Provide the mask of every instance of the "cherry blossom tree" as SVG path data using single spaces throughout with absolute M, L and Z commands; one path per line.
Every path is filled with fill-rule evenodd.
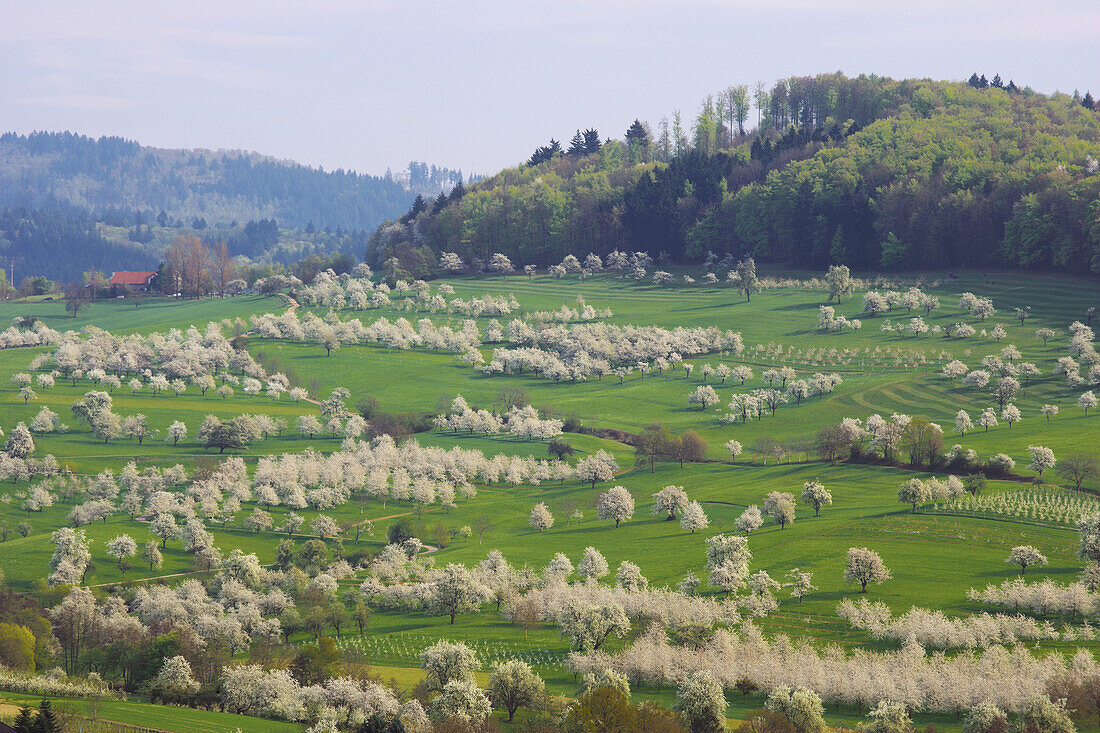
M 550 529 L 554 523 L 554 518 L 548 507 L 545 503 L 540 502 L 534 506 L 530 514 L 529 521 L 529 525 L 540 532 Z
M 983 410 L 978 420 L 977 424 L 985 428 L 985 432 L 988 432 L 990 427 L 994 427 L 999 423 L 995 411 L 991 407 Z
M 607 521 L 614 521 L 617 529 L 621 521 L 628 520 L 633 516 L 635 504 L 632 494 L 623 486 L 616 486 L 598 495 L 597 500 L 597 515 L 599 519 Z
M 712 405 L 717 404 L 721 401 L 714 389 L 709 385 L 701 385 L 694 390 L 689 396 L 687 400 L 688 404 L 699 404 L 701 411 Z
M 913 733 L 913 727 L 905 706 L 906 705 L 886 700 L 880 700 L 876 706 L 868 712 L 869 722 L 860 729 L 866 733 Z
M 917 478 L 911 478 L 902 483 L 897 493 L 897 498 L 899 502 L 910 504 L 913 512 L 915 512 L 918 505 L 922 505 L 932 500 L 932 492 L 927 483 Z
M 787 523 L 793 523 L 795 519 L 795 504 L 793 495 L 787 492 L 773 491 L 768 493 L 763 506 L 763 511 L 767 514 L 784 530 Z
M 991 376 L 989 372 L 985 370 L 976 370 L 971 371 L 964 377 L 962 382 L 965 386 L 979 389 L 983 388 L 989 383 Z
M 1074 733 L 1076 728 L 1066 708 L 1067 702 L 1064 698 L 1055 702 L 1045 695 L 1036 695 L 1026 702 L 1018 712 L 1018 725 L 1021 730 L 1030 731 L 1042 731 L 1050 733 Z
M 841 297 L 846 295 L 850 296 L 854 288 L 850 270 L 846 265 L 830 265 L 827 270 L 824 279 L 829 291 L 829 300 L 836 299 L 838 306 L 841 302 Z
M 453 252 L 443 252 L 439 259 L 439 269 L 452 273 L 462 271 L 465 265 L 459 255 Z
M 701 504 L 697 501 L 692 501 L 685 506 L 681 514 L 680 524 L 683 529 L 688 530 L 693 534 L 698 530 L 707 528 L 709 524 L 709 520 Z
M 134 556 L 137 551 L 136 543 L 130 535 L 123 534 L 117 536 L 107 544 L 107 554 L 114 557 L 119 568 L 125 574 L 123 563 L 126 558 Z
M 296 422 L 296 428 L 301 434 L 309 438 L 313 438 L 317 434 L 321 432 L 323 428 L 320 422 L 315 416 L 309 415 L 301 415 Z
M 736 526 L 738 530 L 748 534 L 760 528 L 763 523 L 763 518 L 760 509 L 755 505 L 749 505 L 746 509 L 739 517 L 736 521 Z
M 826 489 L 823 484 L 817 481 L 806 481 L 804 485 L 800 498 L 803 503 L 814 507 L 815 511 L 815 516 L 820 516 L 820 511 L 822 507 L 833 503 L 831 492 Z
M 340 530 L 339 526 L 335 520 L 323 514 L 319 514 L 311 523 L 311 527 L 314 533 L 323 539 L 327 539 L 336 537 L 340 534 Z
M 574 566 L 567 556 L 560 552 L 555 554 L 544 570 L 544 574 L 547 579 L 555 579 L 564 581 L 574 573 Z
M 645 589 L 648 585 L 648 581 L 642 574 L 639 566 L 634 563 L 627 561 L 622 561 L 617 569 L 615 576 L 616 585 L 621 588 L 630 592 L 634 592 Z
M 786 686 L 779 686 L 768 697 L 765 704 L 766 708 L 785 717 L 798 733 L 826 733 L 827 729 L 824 719 L 824 707 L 820 697 L 809 688 L 799 687 L 793 690 Z
M 861 584 L 861 593 L 865 593 L 868 583 L 880 583 L 893 577 L 878 553 L 865 547 L 848 549 L 846 567 L 844 573 L 844 582 Z
M 183 656 L 178 655 L 165 659 L 152 684 L 152 694 L 154 698 L 168 702 L 173 702 L 185 700 L 199 690 L 200 685 L 193 675 L 191 665 Z
M 81 583 L 91 558 L 90 543 L 83 529 L 63 527 L 52 533 L 50 541 L 55 547 L 49 566 L 53 572 L 48 576 L 47 581 L 52 588 L 62 584 L 75 585 Z
M 752 555 L 747 546 L 747 538 L 742 536 L 718 534 L 706 540 L 707 568 L 710 574 L 710 584 L 723 590 L 728 595 L 742 586 L 747 578 L 749 565 Z
M 501 274 L 514 273 L 515 269 L 510 259 L 505 255 L 501 253 L 493 253 L 489 261 L 486 266 L 486 269 L 491 272 Z
M 546 688 L 541 677 L 533 671 L 529 664 L 517 659 L 494 663 L 491 673 L 487 690 L 493 704 L 507 710 L 509 723 L 513 720 L 515 712 L 521 707 L 533 707 L 541 698 Z
M 1049 448 L 1041 446 L 1029 446 L 1027 449 L 1031 459 L 1029 466 L 1030 469 L 1037 472 L 1040 481 L 1043 471 L 1047 469 L 1052 468 L 1056 465 L 1056 459 L 1053 451 Z
M 677 689 L 676 700 L 673 709 L 679 713 L 688 729 L 694 733 L 712 733 L 725 730 L 725 724 L 727 703 L 722 686 L 711 672 L 706 670 L 697 670 L 687 677 Z
M 150 532 L 161 540 L 161 547 L 164 548 L 168 540 L 178 537 L 180 533 L 180 528 L 176 525 L 174 517 L 169 513 L 163 512 L 156 515 L 150 526 Z
M 1022 545 L 1013 547 L 1008 558 L 1006 558 L 1006 563 L 1020 565 L 1021 569 L 1021 575 L 1026 573 L 1026 568 L 1031 565 L 1046 565 L 1048 561 L 1046 557 L 1035 547 L 1028 545 Z
M 609 567 L 605 557 L 595 548 L 590 546 L 585 549 L 583 557 L 577 567 L 577 575 L 583 580 L 587 582 L 597 580 L 607 575 L 609 571 Z
M 1090 563 L 1100 563 L 1100 514 L 1092 514 L 1081 518 L 1078 522 L 1077 529 L 1079 536 L 1079 543 L 1078 556 Z
M 738 440 L 730 440 L 725 443 L 725 447 L 729 452 L 734 462 L 737 458 L 743 451 L 743 446 Z
M 177 445 L 180 440 L 185 440 L 187 436 L 187 427 L 185 423 L 181 421 L 173 421 L 169 427 L 167 433 L 167 439 L 172 441 L 173 445 Z
M 4 450 L 9 456 L 21 459 L 25 459 L 31 456 L 35 450 L 35 442 L 30 430 L 24 422 L 19 422 L 12 430 L 5 443 Z
M 992 391 L 995 398 L 998 402 L 999 407 L 1004 408 L 1005 404 L 1010 402 L 1020 393 L 1020 384 L 1013 376 L 1002 376 L 994 384 Z
M 576 467 L 576 475 L 579 480 L 590 483 L 593 489 L 596 483 L 612 480 L 619 467 L 610 453 L 601 449 L 595 453 L 580 460 Z
M 818 588 L 812 584 L 812 573 L 802 571 L 798 568 L 793 568 L 785 574 L 792 580 L 782 585 L 791 589 L 791 596 L 796 598 L 800 604 L 804 596 Z
M 654 516 L 665 515 L 667 521 L 675 520 L 676 514 L 683 511 L 688 504 L 688 497 L 682 486 L 669 485 L 653 495 L 655 501 L 651 511 Z
M 146 416 L 142 414 L 137 414 L 128 416 L 122 420 L 121 427 L 122 436 L 138 438 L 137 439 L 140 446 L 143 440 L 149 433 L 149 428 Z
M 441 640 L 423 650 L 420 655 L 421 666 L 425 671 L 425 687 L 430 691 L 440 691 L 451 681 L 474 681 L 474 671 L 479 667 L 479 661 L 475 653 L 464 643 Z
M 150 571 L 161 566 L 163 560 L 163 556 L 155 542 L 149 542 L 144 547 L 142 553 L 142 558 L 144 562 L 148 563 Z
M 630 630 L 630 622 L 622 606 L 614 602 L 590 603 L 582 599 L 572 599 L 559 613 L 557 620 L 563 635 L 568 638 L 574 651 L 582 652 L 597 651 L 612 636 L 623 638 Z
M 461 565 L 451 563 L 446 566 L 428 588 L 427 607 L 432 614 L 449 616 L 452 626 L 458 613 L 473 613 L 478 611 L 483 603 L 487 601 L 489 596 L 489 589 L 484 586 L 471 571 Z
M 965 375 L 969 370 L 965 363 L 959 360 L 953 360 L 944 365 L 940 373 L 945 377 L 952 380 L 956 379 Z

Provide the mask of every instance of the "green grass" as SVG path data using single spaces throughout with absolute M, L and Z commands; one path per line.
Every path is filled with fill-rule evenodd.
M 753 570 L 765 569 L 778 580 L 793 566 L 812 572 L 817 589 L 800 604 L 782 594 L 778 611 L 760 622 L 764 629 L 827 643 L 891 648 L 836 618 L 836 603 L 859 593 L 841 579 L 846 549 L 864 545 L 879 552 L 895 577 L 867 593 L 900 613 L 917 604 L 958 616 L 986 610 L 966 601 L 966 590 L 1016 576 L 1004 561 L 1013 545 L 1034 544 L 1050 558 L 1049 566 L 1028 571 L 1029 579 L 1074 580 L 1081 567 L 1074 530 L 1016 521 L 913 513 L 896 501 L 897 486 L 909 476 L 929 474 L 874 464 L 826 464 L 805 447 L 794 451 L 794 462 L 778 465 L 750 452 L 733 464 L 722 444 L 733 437 L 747 446 L 764 437 L 806 444 L 822 427 L 844 418 L 901 412 L 943 424 L 947 446 L 957 442 L 985 457 L 1002 451 L 1016 458 L 1018 474 L 1027 475 L 1027 445 L 1049 445 L 1059 457 L 1073 451 L 1095 452 L 1100 416 L 1083 416 L 1072 391 L 1050 373 L 1054 360 L 1065 353 L 1067 325 L 1100 300 L 1096 280 L 991 272 L 962 274 L 935 291 L 942 304 L 929 323 L 974 322 L 956 309 L 959 293 L 968 290 L 994 299 L 998 312 L 984 325 L 1005 324 L 1008 340 L 910 338 L 880 333 L 880 319 L 865 318 L 862 332 L 822 333 L 815 327 L 824 292 L 785 288 L 757 294 L 749 304 L 729 288 L 652 288 L 600 278 L 559 281 L 543 278 L 452 278 L 457 296 L 515 293 L 525 312 L 576 304 L 577 297 L 614 311 L 613 324 L 713 326 L 742 332 L 747 348 L 741 359 L 718 355 L 691 360 L 695 363 L 750 363 L 758 376 L 746 386 L 714 385 L 725 404 L 732 392 L 759 386 L 762 369 L 789 364 L 801 374 L 836 370 L 845 380 L 834 394 L 781 408 L 775 417 L 732 426 L 719 421 L 720 410 L 689 408 L 685 398 L 700 381 L 699 368 L 689 381 L 682 369 L 661 375 L 557 384 L 529 376 L 485 377 L 446 353 L 348 345 L 327 356 L 318 346 L 250 338 L 247 344 L 325 392 L 340 385 L 351 389 L 351 401 L 373 393 L 386 411 L 437 411 L 459 392 L 475 407 L 500 407 L 502 390 L 524 389 L 535 405 L 578 416 L 586 427 L 638 431 L 657 419 L 676 431 L 695 429 L 710 442 L 707 463 L 634 468 L 631 447 L 575 432 L 565 436 L 581 454 L 612 449 L 624 472 L 615 479 L 635 493 L 637 514 L 618 528 L 596 519 L 595 496 L 611 485 L 478 486 L 477 496 L 448 512 L 432 507 L 419 519 L 409 503 L 359 500 L 325 513 L 344 523 L 373 520 L 376 531 L 359 546 L 379 549 L 391 521 L 409 516 L 433 544 L 436 526 L 459 527 L 487 517 L 493 527 L 483 538 L 449 541 L 434 554 L 435 563 L 475 563 L 497 548 L 515 565 L 541 568 L 558 551 L 577 561 L 587 545 L 601 549 L 613 569 L 624 559 L 637 563 L 653 585 L 675 585 L 689 570 L 703 575 L 706 537 L 733 530 L 737 515 L 775 489 L 798 494 L 804 481 L 821 480 L 833 493 L 835 503 L 818 517 L 799 504 L 796 521 L 785 529 L 768 524 L 750 537 Z M 560 661 L 568 647 L 551 626 L 535 628 L 527 639 L 489 606 L 454 623 L 420 613 L 376 612 L 364 640 L 347 640 L 381 675 L 411 687 L 420 650 L 438 638 L 467 640 L 488 658 L 505 654 L 531 658 L 555 694 L 572 695 L 576 683 Z M 74 428 L 66 435 L 41 437 L 38 453 L 51 452 L 80 472 L 117 471 L 130 458 L 163 465 L 215 455 L 191 441 L 174 447 L 161 440 L 99 442 L 69 418 L 68 406 L 92 385 L 61 383 L 23 406 L 9 380 L 39 349 L 0 350 L 0 424 L 6 429 L 48 405 Z M 975 418 L 991 397 L 936 375 L 947 354 L 972 366 L 1011 342 L 1043 370 L 1016 401 L 1026 418 L 1019 425 L 957 436 L 951 430 L 955 411 L 967 408 Z M 280 300 L 237 298 L 224 301 L 146 303 L 136 310 L 128 303 L 105 302 L 72 323 L 144 332 L 255 312 L 283 310 Z M 264 412 L 292 420 L 316 406 L 240 395 L 225 401 L 191 392 L 180 397 L 131 396 L 125 388 L 114 395 L 119 414 L 145 413 L 155 429 L 182 418 L 193 434 L 204 416 Z M 116 517 L 87 528 L 95 561 L 87 582 L 108 585 L 194 571 L 188 556 L 170 542 L 160 571 L 134 568 L 124 578 L 104 552 L 105 542 L 124 531 L 142 543 L 150 539 L 145 525 Z M 29 517 L 34 533 L 0 545 L 0 566 L 15 587 L 26 590 L 46 574 L 50 531 L 65 524 L 70 502 Z M 703 502 L 712 526 L 694 536 L 650 514 L 650 494 L 670 484 L 683 485 L 691 498 Z M 415 437 L 424 444 L 544 457 L 546 444 L 432 431 Z M 252 507 L 247 505 L 228 528 L 211 527 L 221 549 L 241 548 L 270 563 L 281 534 L 248 534 L 239 524 Z M 340 440 L 289 435 L 263 441 L 244 452 L 247 457 L 313 448 L 334 451 Z M 27 517 L 13 496 L 27 486 L 3 484 L 0 493 L 13 497 L 0 512 L 11 527 Z M 527 526 L 534 503 L 547 502 L 557 522 L 542 534 Z M 343 318 L 421 318 L 426 314 L 390 310 L 340 313 Z M 810 350 L 857 351 L 844 364 L 822 363 Z M 741 717 L 763 701 L 731 698 L 730 716 Z M 844 710 L 829 715 L 832 724 L 851 726 L 863 716 Z M 785 354 L 776 360 L 752 349 L 756 344 L 782 344 Z M 1048 401 L 1062 406 L 1062 413 L 1048 424 L 1037 412 Z M 1017 481 L 989 481 L 988 492 L 1015 491 L 1025 486 Z M 672 691 L 641 689 L 636 696 L 672 703 Z M 1043 325 L 1060 333 L 1046 348 L 1032 334 Z M 850 318 L 859 316 L 861 293 L 837 308 Z M 1014 306 L 1032 305 L 1031 317 L 1022 328 L 1012 317 Z M 39 304 L 52 327 L 63 328 L 66 317 L 46 313 L 60 304 Z M 1033 646 L 1041 651 L 1069 651 L 1073 645 L 1047 641 Z M 954 730 L 956 721 L 925 715 L 919 721 Z M 22 315 L 30 305 L 0 304 L 0 314 Z M 565 523 L 573 507 L 585 512 L 583 522 Z M 458 323 L 463 319 L 440 314 L 432 320 Z
M 283 298 L 255 295 L 225 298 L 186 300 L 157 296 L 144 297 L 139 300 L 100 298 L 81 309 L 75 319 L 65 311 L 65 303 L 57 295 L 53 301 L 46 301 L 40 298 L 0 302 L 0 323 L 6 324 L 16 317 L 34 317 L 57 331 L 79 330 L 89 325 L 116 333 L 145 333 L 172 328 L 186 328 L 191 325 L 201 327 L 209 322 L 230 318 L 243 317 L 246 321 L 251 314 L 286 310 Z
M 94 703 L 86 701 L 51 698 L 57 711 L 92 720 L 120 723 L 166 731 L 185 733 L 222 733 L 239 729 L 242 733 L 289 733 L 302 730 L 300 725 L 227 713 L 132 701 L 99 701 Z M 0 691 L 0 704 L 36 707 L 41 697 Z
M 948 327 L 959 321 L 975 321 L 957 311 L 958 293 L 967 288 L 1004 294 L 996 298 L 1031 296 L 1026 300 L 995 300 L 1000 311 L 985 324 L 1004 323 L 1010 335 L 1003 343 L 977 337 L 965 340 L 881 334 L 879 326 L 885 318 L 865 319 L 863 330 L 826 333 L 816 330 L 817 308 L 823 303 L 822 291 L 774 290 L 758 294 L 747 304 L 729 289 L 655 289 L 599 280 L 585 282 L 519 278 L 454 281 L 458 295 L 473 282 L 498 294 L 514 292 L 526 311 L 573 303 L 579 294 L 593 305 L 611 307 L 616 316 L 610 322 L 665 326 L 715 326 L 742 332 L 747 348 L 740 359 L 718 355 L 688 360 L 694 364 L 745 363 L 754 368 L 755 378 L 743 387 L 730 383 L 714 385 L 723 402 L 705 411 L 686 404 L 687 395 L 702 381 L 698 367 L 689 381 L 681 368 L 661 375 L 633 375 L 621 386 L 611 377 L 574 384 L 558 384 L 533 376 L 483 376 L 448 353 L 418 349 L 400 352 L 379 346 L 346 346 L 327 357 L 317 345 L 250 339 L 250 344 L 301 374 L 316 376 L 325 390 L 343 385 L 355 395 L 376 394 L 386 410 L 438 410 L 459 392 L 474 406 L 499 406 L 502 389 L 525 389 L 534 404 L 577 415 L 588 425 L 636 432 L 658 419 L 675 430 L 695 429 L 711 442 L 711 458 L 723 458 L 723 442 L 735 437 L 748 447 L 763 436 L 785 440 L 812 437 L 822 427 L 848 416 L 864 418 L 873 413 L 905 412 L 943 425 L 947 445 L 958 442 L 986 456 L 1004 451 L 1020 462 L 1027 458 L 1026 446 L 1039 443 L 1062 453 L 1089 448 L 1093 426 L 1076 405 L 1078 393 L 1050 373 L 1055 359 L 1065 353 L 1068 321 L 1084 317 L 1084 304 L 1100 299 L 1095 283 L 1017 276 L 1032 287 L 1014 287 L 970 276 L 938 291 L 942 306 L 926 321 Z M 967 408 L 973 418 L 992 403 L 990 395 L 944 379 L 937 373 L 949 354 L 976 369 L 982 357 L 997 352 L 1010 342 L 1045 373 L 1031 381 L 1016 401 L 1025 419 L 1015 426 L 957 436 L 951 431 L 956 411 Z M 760 375 L 765 368 L 790 365 L 803 377 L 818 371 L 839 372 L 845 381 L 833 394 L 781 407 L 776 417 L 730 426 L 719 421 L 733 392 L 761 387 Z M 859 350 L 847 363 L 823 363 L 804 354 L 807 349 Z M 803 351 L 777 360 L 762 358 L 751 348 L 757 344 L 777 344 Z M 381 316 L 417 318 L 415 314 L 386 310 L 342 314 L 370 322 Z M 1048 425 L 1037 411 L 1046 402 L 1058 404 L 1063 412 Z M 1012 319 L 1013 306 L 1036 303 L 1024 327 Z M 1044 347 L 1032 334 L 1045 325 L 1061 334 Z M 862 299 L 857 294 L 838 309 L 847 316 L 858 317 Z M 863 353 L 876 347 L 901 356 L 887 358 Z

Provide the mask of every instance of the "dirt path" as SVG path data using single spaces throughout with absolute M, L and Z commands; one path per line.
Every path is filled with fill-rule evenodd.
M 299 302 L 291 296 L 287 294 L 279 294 L 290 304 L 286 313 L 291 314 L 295 312 L 300 306 Z

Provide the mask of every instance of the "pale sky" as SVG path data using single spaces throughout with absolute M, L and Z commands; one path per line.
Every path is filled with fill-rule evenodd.
M 635 117 L 655 123 L 678 108 L 690 120 L 704 96 L 733 84 L 833 71 L 962 80 L 975 71 L 1046 91 L 1100 90 L 1100 4 L 1093 0 L 1037 1 L 892 0 L 437 0 L 302 0 L 293 3 L 274 0 L 72 0 L 0 0 L 0 130 L 69 130 L 90 135 L 120 135 L 153 146 L 245 149 L 309 164 L 372 173 L 402 169 L 413 159 L 485 174 L 523 160 L 550 137 L 566 141 L 577 127 L 597 127 L 603 136 L 620 137 Z

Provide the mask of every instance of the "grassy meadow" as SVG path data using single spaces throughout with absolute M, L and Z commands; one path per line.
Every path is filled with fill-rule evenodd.
M 318 399 L 337 386 L 351 390 L 349 404 L 373 394 L 389 412 L 438 411 L 459 393 L 474 407 L 500 407 L 503 390 L 523 390 L 535 406 L 579 418 L 585 428 L 638 432 L 657 420 L 674 432 L 695 429 L 709 444 L 705 463 L 635 466 L 633 447 L 589 434 L 565 434 L 579 457 L 603 448 L 612 451 L 622 470 L 612 484 L 485 485 L 449 512 L 432 505 L 418 517 L 411 503 L 360 499 L 324 513 L 344 524 L 372 521 L 374 532 L 357 543 L 345 531 L 345 549 L 381 549 L 390 522 L 409 517 L 434 549 L 435 563 L 475 563 L 499 548 L 513 565 L 541 568 L 559 551 L 577 562 L 588 545 L 600 549 L 613 569 L 624 559 L 638 564 L 652 585 L 675 585 L 689 570 L 704 578 L 705 539 L 732 530 L 741 511 L 778 489 L 798 496 L 805 481 L 818 480 L 832 491 L 834 503 L 817 516 L 800 502 L 795 522 L 783 529 L 769 521 L 749 537 L 753 571 L 764 569 L 780 582 L 791 567 L 811 572 L 817 589 L 798 603 L 781 590 L 779 610 L 758 622 L 765 631 L 848 645 L 894 648 L 846 625 L 834 612 L 840 600 L 859 595 L 842 577 L 847 548 L 865 546 L 878 551 L 894 576 L 867 593 L 899 613 L 918 605 L 956 616 L 986 610 L 966 600 L 966 589 L 1004 581 L 1019 573 L 1004 561 L 1013 545 L 1034 544 L 1049 557 L 1049 566 L 1029 569 L 1028 578 L 1072 582 L 1081 568 L 1075 530 L 1016 517 L 984 518 L 917 513 L 896 500 L 897 487 L 911 476 L 945 475 L 869 463 L 828 463 L 817 459 L 811 442 L 821 428 L 845 418 L 900 412 L 944 426 L 944 443 L 975 450 L 984 459 L 1003 451 L 1017 460 L 1014 479 L 988 481 L 987 495 L 1028 490 L 1027 446 L 1046 445 L 1058 456 L 1098 450 L 1100 415 L 1077 408 L 1078 394 L 1051 372 L 1057 357 L 1067 354 L 1067 326 L 1100 301 L 1096 280 L 991 272 L 945 277 L 935 290 L 941 306 L 924 320 L 946 327 L 965 321 L 979 330 L 1002 324 L 1009 334 L 1001 343 L 978 335 L 965 340 L 881 333 L 881 322 L 909 320 L 903 309 L 873 319 L 862 315 L 862 292 L 845 299 L 836 312 L 864 320 L 861 331 L 824 332 L 817 328 L 818 310 L 828 296 L 821 290 L 778 288 L 755 294 L 750 302 L 729 287 L 635 285 L 608 278 L 452 278 L 457 297 L 515 294 L 522 314 L 585 302 L 614 311 L 609 323 L 663 326 L 713 326 L 742 333 L 745 353 L 694 358 L 690 379 L 683 369 L 583 382 L 556 383 L 533 376 L 484 376 L 449 353 L 346 345 L 327 356 L 319 345 L 245 337 L 248 350 L 293 371 Z M 103 443 L 73 420 L 68 407 L 94 385 L 61 380 L 26 405 L 9 379 L 45 348 L 0 350 L 0 425 L 6 432 L 47 405 L 71 426 L 67 433 L 37 437 L 37 455 L 51 453 L 77 473 L 118 472 L 127 461 L 194 467 L 219 458 L 192 437 L 206 414 L 265 413 L 288 420 L 289 430 L 240 452 L 251 466 L 259 455 L 340 448 L 339 437 L 301 437 L 292 426 L 299 414 L 317 414 L 316 404 L 237 394 L 226 400 L 190 388 L 182 396 L 131 394 L 125 385 L 113 394 L 116 413 L 144 413 L 161 436 Z M 489 606 L 458 620 L 377 610 L 364 636 L 346 629 L 339 644 L 383 678 L 415 685 L 419 651 L 440 638 L 467 641 L 487 660 L 508 654 L 533 663 L 556 695 L 573 695 L 576 683 L 563 662 L 569 645 L 551 625 L 539 625 L 526 637 Z M 100 301 L 71 319 L 58 302 L 1 303 L 0 320 L 34 314 L 56 329 L 97 327 L 116 332 L 150 332 L 286 309 L 283 299 L 248 296 L 221 300 Z M 956 410 L 967 409 L 975 420 L 983 408 L 996 404 L 989 394 L 942 378 L 938 370 L 952 358 L 974 367 L 1009 343 L 1043 371 L 1016 398 L 1023 422 L 958 436 L 952 427 Z M 0 483 L 0 517 L 12 531 L 0 548 L 0 567 L 16 590 L 29 591 L 48 573 L 50 531 L 66 524 L 72 503 L 62 502 L 40 513 L 23 512 L 18 497 L 28 484 Z M 845 381 L 831 394 L 781 406 L 775 416 L 734 425 L 719 420 L 733 393 L 760 387 L 763 369 L 789 365 L 803 378 L 820 371 L 839 373 Z M 168 543 L 163 567 L 153 572 L 139 563 L 124 576 L 105 553 L 106 542 L 125 531 L 142 544 L 151 538 L 142 523 L 119 514 L 85 528 L 92 541 L 93 566 L 85 582 L 108 592 L 117 585 L 198 572 L 177 539 Z M 651 512 L 652 494 L 669 484 L 681 486 L 706 509 L 711 526 L 692 535 Z M 547 458 L 546 443 L 432 431 L 414 436 L 425 444 Z M 228 526 L 209 525 L 221 550 L 243 549 L 270 563 L 282 534 L 248 532 L 241 523 L 254 507 L 248 503 Z M 712 383 L 723 402 L 705 410 L 687 404 L 687 395 L 701 383 L 701 364 L 749 364 L 756 376 L 744 385 Z M 290 730 L 294 727 L 263 720 L 258 726 L 171 707 L 155 726 L 165 730 Z M 596 519 L 595 496 L 615 483 L 625 485 L 637 499 L 635 516 L 618 527 Z M 956 308 L 962 291 L 992 298 L 998 311 L 983 324 Z M 462 318 L 390 309 L 338 313 L 368 323 L 381 316 L 458 323 Z M 439 531 L 487 520 L 492 527 L 484 536 L 435 542 Z M 557 522 L 541 534 L 528 526 L 528 514 L 536 502 L 547 502 Z M 753 452 L 756 441 L 771 438 L 796 446 L 782 461 Z M 730 695 L 730 718 L 742 717 L 763 700 Z M 176 446 L 162 437 L 173 420 L 186 421 L 190 436 Z M 851 727 L 862 717 L 853 710 L 828 711 L 831 724 Z M 133 703 L 111 703 L 117 721 L 142 720 Z M 672 703 L 675 691 L 641 688 L 636 696 Z M 1029 648 L 1065 652 L 1079 644 L 1046 641 Z M 734 438 L 747 450 L 734 462 L 722 444 Z M 1038 412 L 1043 403 L 1058 404 L 1062 412 L 1048 423 Z M 918 715 L 918 720 L 953 730 L 957 721 Z M 1033 334 L 1043 326 L 1059 334 L 1045 346 Z M 1024 326 L 1014 319 L 1014 307 L 1032 307 Z M 23 520 L 33 525 L 25 539 L 13 530 Z M 583 520 L 566 522 L 574 508 L 583 511 Z M 1048 471 L 1043 481 L 1056 486 L 1062 479 Z M 305 534 L 317 510 L 306 509 Z M 286 509 L 274 509 L 276 525 Z M 1094 481 L 1083 488 L 1100 494 Z

